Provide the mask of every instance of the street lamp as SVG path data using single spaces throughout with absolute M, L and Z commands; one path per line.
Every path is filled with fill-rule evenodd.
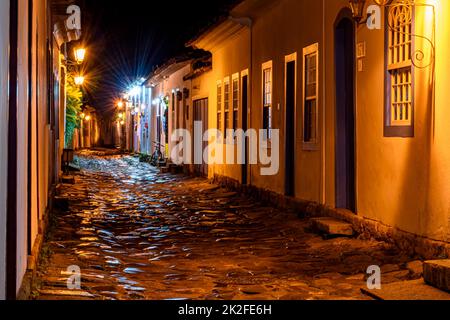
M 79 64 L 83 63 L 83 62 L 85 58 L 86 53 L 86 49 L 84 48 L 77 48 L 74 50 L 75 56 L 75 61 Z
M 120 101 L 117 103 L 117 107 L 120 109 L 122 109 L 124 105 L 122 101 Z
M 366 7 L 366 0 L 349 0 L 349 4 L 352 11 L 353 18 L 356 23 L 359 24 L 365 24 L 368 20 L 370 18 L 370 14 L 368 14 L 367 18 L 363 20 L 365 7 Z M 377 5 L 380 6 L 387 6 L 391 4 L 393 0 L 374 0 Z
M 80 75 L 79 75 L 75 77 L 74 80 L 76 85 L 79 86 L 83 85 L 85 79 L 84 76 Z
M 359 24 L 363 18 L 366 1 L 367 0 L 349 0 L 349 4 L 352 11 L 353 19 Z
M 88 123 L 91 119 L 91 116 L 89 115 L 88 114 L 85 118 L 85 119 Z

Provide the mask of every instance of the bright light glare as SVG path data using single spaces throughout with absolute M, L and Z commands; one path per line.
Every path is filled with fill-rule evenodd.
M 131 96 L 135 96 L 139 94 L 140 92 L 140 88 L 137 86 L 133 87 L 129 92 L 130 97 Z
M 81 86 L 84 82 L 85 78 L 83 76 L 79 75 L 80 76 L 76 76 L 74 79 L 75 83 L 77 86 Z

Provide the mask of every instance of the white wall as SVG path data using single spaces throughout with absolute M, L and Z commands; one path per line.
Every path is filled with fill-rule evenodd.
M 22 280 L 27 268 L 27 258 L 28 254 L 27 237 L 27 218 L 28 168 L 28 95 L 28 14 L 28 0 L 19 0 L 18 49 L 18 94 L 17 117 L 17 178 L 17 273 L 17 291 L 21 286 Z
M 0 3 L 0 177 L 7 177 L 7 146 L 8 104 L 7 95 L 8 65 L 9 61 L 8 56 L 9 34 L 9 0 L 1 0 Z M 6 183 L 6 179 L 0 179 L 0 298 L 1 300 L 5 299 L 5 293 L 6 285 L 5 281 L 6 265 Z

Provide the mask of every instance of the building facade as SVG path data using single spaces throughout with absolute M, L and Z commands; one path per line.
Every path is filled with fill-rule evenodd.
M 246 0 L 237 5 L 227 17 L 188 44 L 192 47 L 212 52 L 212 70 L 191 80 L 190 110 L 195 114 L 196 101 L 202 100 L 208 129 L 218 129 L 226 135 L 226 129 L 263 130 L 264 134 L 258 138 L 258 144 L 266 154 L 279 154 L 278 170 L 268 175 L 264 173 L 265 162 L 249 163 L 248 158 L 252 147 L 247 140 L 243 151 L 246 161 L 242 164 L 208 163 L 207 170 L 200 170 L 209 178 L 223 179 L 269 191 L 278 195 L 334 209 L 347 219 L 372 223 L 410 238 L 435 241 L 446 247 L 450 240 L 450 199 L 448 195 L 450 168 L 449 136 L 446 124 L 450 118 L 445 103 L 450 97 L 446 89 L 448 64 L 447 53 L 450 48 L 448 36 L 450 29 L 448 0 L 423 0 L 365 1 L 363 17 L 357 17 L 347 0 Z M 236 139 L 216 141 L 217 149 L 238 154 Z M 175 71 L 167 77 L 177 75 Z
M 2 177 L 0 203 L 0 299 L 15 299 L 21 291 L 26 272 L 34 268 L 42 241 L 47 213 L 51 205 L 49 200 L 61 173 L 61 157 L 64 146 L 65 124 L 65 74 L 66 70 L 63 46 L 58 42 L 60 33 L 57 24 L 68 18 L 67 7 L 74 2 L 58 0 L 5 0 L 0 2 L 0 111 L 1 115 L 0 126 L 0 168 Z M 79 28 L 70 32 L 64 31 L 65 41 L 79 39 Z

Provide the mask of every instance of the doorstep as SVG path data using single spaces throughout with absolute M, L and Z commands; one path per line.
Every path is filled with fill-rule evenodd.
M 425 261 L 424 266 L 424 278 L 426 283 L 434 287 L 444 291 L 450 292 L 450 260 L 433 260 L 431 261 Z
M 450 300 L 450 294 L 426 284 L 423 279 L 418 279 L 420 280 L 405 281 L 382 285 L 382 288 L 378 290 L 377 289 L 371 290 L 364 288 L 361 289 L 362 293 L 377 300 L 402 301 L 400 300 L 419 301 L 425 301 L 429 300 L 433 301 L 443 301 Z
M 337 219 L 325 217 L 321 217 L 319 218 L 312 218 L 310 221 L 310 225 L 312 229 L 331 237 L 336 236 L 353 236 L 354 232 L 353 228 L 351 224 Z

